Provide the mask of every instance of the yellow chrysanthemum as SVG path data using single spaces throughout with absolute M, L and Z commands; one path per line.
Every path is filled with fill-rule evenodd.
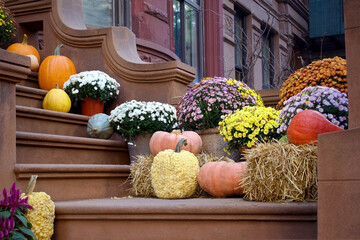
M 257 107 L 247 106 L 242 109 L 235 111 L 232 115 L 227 115 L 225 119 L 219 123 L 219 127 L 220 133 L 223 137 L 229 144 L 230 149 L 240 147 L 242 146 L 251 147 L 256 144 L 257 141 L 269 141 L 276 135 L 276 131 L 279 125 L 277 122 L 279 114 L 279 111 L 277 111 L 273 108 L 269 107 Z

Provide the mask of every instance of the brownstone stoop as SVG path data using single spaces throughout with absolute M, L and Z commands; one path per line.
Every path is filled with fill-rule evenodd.
M 29 58 L 0 49 L 0 107 L 2 111 L 0 126 L 3 130 L 0 136 L 0 188 L 8 187 L 15 181 L 20 189 L 25 189 L 31 175 L 39 175 L 35 191 L 45 191 L 51 196 L 57 207 L 53 240 L 100 239 L 246 239 L 317 239 L 317 203 L 265 203 L 245 201 L 241 198 L 204 198 L 172 200 L 149 198 L 137 198 L 129 196 L 128 190 L 130 186 L 127 180 L 131 168 L 126 142 L 116 135 L 108 140 L 88 138 L 86 131 L 88 117 L 79 114 L 75 111 L 68 113 L 56 112 L 42 109 L 42 101 L 47 92 L 38 88 L 37 73 L 31 72 Z M 105 109 L 106 113 L 118 104 L 131 99 L 144 100 L 154 100 L 174 104 L 186 92 L 187 86 L 196 76 L 193 68 L 177 61 L 150 64 L 141 61 L 136 52 L 136 40 L 131 31 L 125 28 L 115 28 L 87 30 L 79 18 L 79 3 L 75 1 L 57 0 L 23 1 L 8 1 L 8 6 L 15 14 L 19 26 L 19 34 L 27 32 L 30 44 L 35 43 L 40 30 L 43 34 L 44 49 L 40 49 L 41 58 L 51 55 L 54 47 L 61 42 L 67 46 L 64 52 L 75 64 L 78 72 L 93 69 L 104 70 L 120 82 L 121 89 L 119 98 Z M 265 92 L 263 96 L 271 102 L 276 102 L 274 93 Z

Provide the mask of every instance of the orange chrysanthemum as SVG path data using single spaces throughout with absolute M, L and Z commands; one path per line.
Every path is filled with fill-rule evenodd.
M 337 89 L 341 92 L 347 93 L 347 75 L 346 60 L 340 57 L 335 57 L 333 58 L 328 58 L 313 62 L 307 66 L 299 69 L 289 76 L 287 80 L 282 84 L 280 91 L 280 100 L 277 106 L 277 109 L 282 109 L 284 101 L 300 92 L 305 88 L 309 86 L 322 86 L 331 87 Z

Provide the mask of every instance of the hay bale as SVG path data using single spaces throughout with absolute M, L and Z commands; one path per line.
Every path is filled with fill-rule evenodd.
M 151 166 L 153 162 L 154 156 L 150 155 L 137 155 L 130 169 L 130 173 L 129 177 L 127 181 L 130 181 L 131 185 L 130 193 L 132 196 L 143 197 L 155 197 L 154 189 L 151 184 L 151 176 L 150 174 L 151 170 Z M 233 160 L 226 157 L 219 158 L 212 155 L 204 153 L 201 153 L 196 155 L 199 161 L 199 167 L 203 166 L 205 163 L 209 162 L 222 161 L 233 162 Z M 203 189 L 202 190 L 198 184 L 196 191 L 192 197 L 204 197 L 209 196 Z
M 130 181 L 132 186 L 130 190 L 130 194 L 133 196 L 142 197 L 154 197 L 155 195 L 154 190 L 151 184 L 151 176 L 150 178 L 151 167 L 154 157 L 153 155 L 137 155 L 134 162 L 130 169 L 130 174 L 128 180 L 129 181 Z
M 248 163 L 245 175 L 240 185 L 244 188 L 244 199 L 252 201 L 275 202 L 310 201 L 317 201 L 317 145 L 297 145 L 281 142 L 273 142 L 271 143 L 265 143 L 256 145 L 256 147 L 245 151 L 244 157 Z

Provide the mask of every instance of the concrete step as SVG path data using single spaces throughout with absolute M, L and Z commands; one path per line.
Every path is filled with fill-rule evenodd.
M 17 84 L 16 87 L 16 105 L 26 106 L 31 107 L 38 108 L 42 109 L 42 105 L 43 99 L 47 93 L 49 91 L 36 88 Z
M 83 137 L 88 137 L 86 130 L 88 120 L 91 117 L 77 114 L 67 113 L 60 112 L 25 106 L 17 105 L 16 108 L 16 131 L 30 132 L 52 134 L 57 135 L 61 135 Z
M 126 179 L 128 178 L 130 171 L 130 165 L 117 165 L 85 164 L 16 164 L 14 170 L 19 188 L 25 190 L 31 175 L 38 175 L 38 177 L 35 191 L 39 192 L 43 191 L 47 193 L 52 197 L 53 201 L 64 201 L 84 199 L 105 198 L 124 196 L 128 196 L 128 189 L 130 189 L 130 184 Z
M 252 202 L 245 201 L 241 198 L 223 198 L 217 199 L 205 198 L 170 200 L 145 198 L 120 198 L 118 199 L 101 199 L 77 201 L 56 202 L 56 215 L 54 240 L 81 239 L 93 240 L 121 239 L 134 240 L 140 239 L 144 240 L 191 239 L 195 240 L 212 239 L 317 239 L 317 203 L 274 203 Z
M 38 133 L 16 131 L 16 163 L 21 164 L 25 163 L 28 164 L 99 164 L 122 165 L 126 165 L 130 164 L 127 143 L 123 141 L 113 140 L 108 140 L 88 138 L 57 135 Z

